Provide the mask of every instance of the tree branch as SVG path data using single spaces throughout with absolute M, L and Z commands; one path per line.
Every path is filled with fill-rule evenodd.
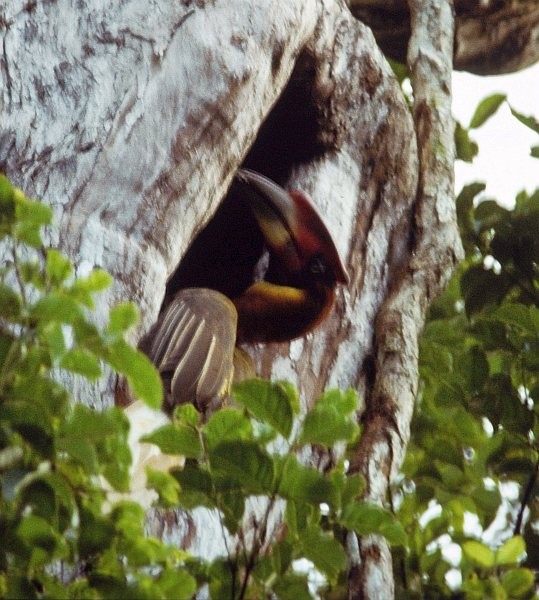
M 482 75 L 491 75 L 515 72 L 536 63 L 539 59 L 539 6 L 535 0 L 489 0 L 482 2 L 475 0 L 461 0 L 456 2 L 456 27 L 454 57 L 454 68 Z M 350 6 L 353 14 L 372 28 L 379 45 L 388 56 L 402 63 L 406 62 L 407 47 L 410 36 L 410 17 L 405 0 L 350 0 Z

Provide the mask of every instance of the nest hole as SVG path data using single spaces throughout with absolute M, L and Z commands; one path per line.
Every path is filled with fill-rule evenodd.
M 305 54 L 298 61 L 288 84 L 281 96 L 261 126 L 255 141 L 247 155 L 242 166 L 260 172 L 281 185 L 285 183 L 293 166 L 310 162 L 328 151 L 327 136 L 323 130 L 324 116 L 323 103 L 317 99 L 314 84 L 315 73 L 312 60 Z M 221 290 L 229 297 L 233 297 L 241 291 L 252 276 L 252 266 L 256 256 L 260 255 L 263 243 L 258 225 L 250 211 L 246 211 L 244 205 L 237 202 L 236 189 L 234 183 L 210 221 L 194 240 L 168 282 L 164 305 L 178 289 L 185 287 L 210 287 Z
M 243 166 L 261 173 L 282 185 L 286 180 L 293 166 L 310 162 L 326 153 L 330 148 L 327 142 L 328 137 L 325 131 L 327 108 L 320 98 L 315 86 L 315 68 L 312 60 L 305 52 L 298 60 L 288 84 L 275 105 L 261 126 L 255 142 L 246 157 Z

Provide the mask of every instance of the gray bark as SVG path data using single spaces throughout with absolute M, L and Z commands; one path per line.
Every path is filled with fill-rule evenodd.
M 463 256 L 456 220 L 453 196 L 454 130 L 451 112 L 451 82 L 453 39 L 453 19 L 451 3 L 446 0 L 409 0 L 413 32 L 408 52 L 408 60 L 414 92 L 414 119 L 419 151 L 419 181 L 414 209 L 416 237 L 408 264 L 378 312 L 375 331 L 376 349 L 376 376 L 366 413 L 360 447 L 351 468 L 369 474 L 368 498 L 381 503 L 402 462 L 410 433 L 409 425 L 418 383 L 418 340 L 429 304 L 443 290 L 456 264 Z M 377 536 L 371 536 L 360 541 L 361 566 L 350 576 L 350 598 L 374 598 L 381 584 L 388 591 L 388 597 L 393 596 L 393 581 L 386 575 L 391 569 L 391 557 L 385 540 Z
M 415 127 L 396 80 L 367 27 L 356 21 L 339 0 L 240 0 L 165 3 L 131 0 L 111 4 L 92 0 L 29 4 L 12 0 L 0 7 L 0 167 L 20 188 L 54 206 L 58 225 L 49 238 L 70 253 L 80 273 L 95 265 L 109 269 L 116 281 L 112 291 L 101 299 L 99 319 L 115 301 L 132 299 L 140 306 L 143 318 L 136 338 L 149 328 L 158 313 L 167 280 L 198 231 L 208 222 L 249 150 L 250 165 L 288 185 L 309 192 L 332 233 L 350 272 L 350 286 L 339 291 L 335 311 L 315 333 L 293 343 L 251 348 L 261 375 L 296 382 L 306 409 L 326 386 L 356 387 L 366 403 L 357 409 L 366 431 L 353 467 L 365 473 L 369 500 L 385 504 L 389 484 L 403 460 L 417 384 L 417 340 L 427 305 L 443 286 L 460 251 L 452 202 L 452 161 L 451 118 L 448 111 L 451 21 L 447 3 L 433 4 L 440 18 L 441 47 L 436 48 L 419 18 L 409 60 L 416 87 Z M 363 540 L 351 571 L 351 597 L 390 598 L 392 593 L 390 555 L 383 540 Z M 189 516 L 179 514 L 154 517 L 151 529 L 187 548 L 211 557 L 220 534 L 218 522 L 205 511 Z M 97 407 L 112 403 L 111 378 L 93 388 L 72 382 L 76 399 Z M 428 53 L 420 57 L 416 40 L 428 40 Z

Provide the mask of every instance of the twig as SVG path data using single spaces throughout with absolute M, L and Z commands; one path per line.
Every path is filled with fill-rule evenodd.
M 539 459 L 535 462 L 535 466 L 529 478 L 528 482 L 526 486 L 523 494 L 513 532 L 513 535 L 520 535 L 523 521 L 524 511 L 531 499 L 535 485 L 539 476 Z

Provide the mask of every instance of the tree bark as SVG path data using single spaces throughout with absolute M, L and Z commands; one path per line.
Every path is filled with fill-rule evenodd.
M 453 23 L 452 6 L 448 0 L 409 1 L 412 31 L 408 53 L 408 61 L 414 93 L 414 119 L 419 151 L 419 177 L 416 201 L 414 205 L 414 241 L 407 265 L 377 314 L 375 331 L 376 375 L 364 417 L 364 428 L 359 449 L 350 468 L 368 474 L 368 499 L 380 503 L 384 501 L 389 487 L 402 463 L 410 432 L 409 428 L 418 382 L 418 340 L 429 304 L 444 288 L 456 264 L 463 256 L 456 220 L 453 192 L 454 126 L 451 111 L 451 80 L 453 45 Z M 350 598 L 374 598 L 381 585 L 391 598 L 393 594 L 393 580 L 386 575 L 391 569 L 391 557 L 385 540 L 378 536 L 370 536 L 360 541 L 359 548 L 361 561 L 352 569 L 350 577 Z
M 494 75 L 514 72 L 535 64 L 539 59 L 539 6 L 535 0 L 455 0 L 456 14 L 454 56 L 454 68 L 482 75 Z M 384 52 L 398 62 L 406 63 L 407 48 L 411 33 L 410 16 L 406 0 L 350 0 L 349 4 L 354 15 L 371 27 L 378 43 Z
M 414 121 L 391 70 L 368 28 L 356 20 L 339 0 L 230 0 L 225 3 L 201 2 L 149 3 L 145 0 L 129 0 L 111 5 L 85 0 L 73 7 L 69 0 L 33 4 L 12 0 L 0 9 L 1 54 L 0 59 L 0 169 L 29 194 L 41 198 L 55 209 L 57 224 L 48 241 L 62 244 L 81 274 L 96 265 L 108 269 L 116 279 L 112 291 L 100 300 L 98 318 L 103 322 L 106 309 L 119 300 L 131 299 L 141 307 L 142 321 L 134 339 L 148 329 L 158 314 L 166 282 L 195 236 L 213 214 L 241 163 L 311 195 L 332 233 L 350 272 L 350 285 L 339 293 L 335 311 L 315 333 L 295 342 L 250 348 L 262 376 L 288 379 L 297 384 L 306 410 L 326 386 L 356 387 L 365 401 L 357 411 L 365 426 L 362 441 L 351 468 L 365 473 L 370 501 L 385 503 L 390 481 L 398 471 L 404 455 L 417 385 L 417 341 L 428 305 L 443 286 L 461 252 L 452 202 L 452 121 L 449 113 L 452 29 L 450 4 L 444 0 L 431 0 L 427 11 L 411 3 L 413 39 L 408 53 L 415 94 Z M 357 544 L 351 539 L 350 597 L 391 598 L 393 587 L 389 549 L 383 540 L 370 538 Z M 207 511 L 153 517 L 152 530 L 208 558 L 224 549 L 214 542 L 221 537 L 218 519 Z M 71 380 L 75 399 L 100 408 L 113 402 L 111 377 L 93 387 Z

